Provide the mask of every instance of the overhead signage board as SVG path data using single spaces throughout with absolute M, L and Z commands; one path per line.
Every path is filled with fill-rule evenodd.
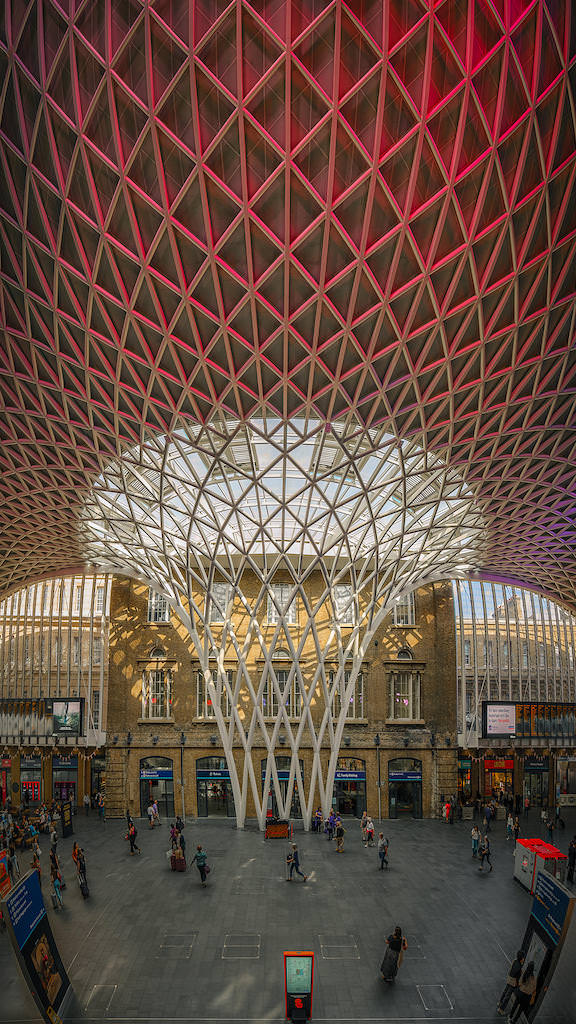
M 199 781 L 221 780 L 228 781 L 230 778 L 230 774 L 229 770 L 223 769 L 203 769 L 196 772 L 198 782 Z
M 165 767 L 146 767 L 140 769 L 140 779 L 145 780 L 173 780 L 173 769 Z
M 482 701 L 482 733 L 484 738 L 508 738 L 512 736 L 531 739 L 556 737 L 566 739 L 576 739 L 576 715 L 572 703 Z
M 366 771 L 352 771 L 336 770 L 335 775 L 335 781 L 366 781 Z
M 388 775 L 389 782 L 398 782 L 402 781 L 417 782 L 422 782 L 422 770 L 389 770 Z

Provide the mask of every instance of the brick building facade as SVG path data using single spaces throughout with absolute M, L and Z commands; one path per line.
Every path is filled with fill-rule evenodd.
M 144 813 L 151 794 L 157 796 L 166 813 L 209 814 L 235 814 L 218 726 L 203 687 L 199 663 L 188 632 L 170 612 L 156 617 L 147 586 L 130 579 L 116 576 L 111 592 L 106 790 L 109 816 Z M 405 812 L 426 817 L 438 814 L 441 795 L 457 792 L 456 710 L 456 661 L 453 600 L 450 582 L 419 588 L 400 615 L 391 615 L 376 633 L 365 656 L 339 754 L 333 801 L 344 813 L 359 814 L 365 805 L 372 815 L 385 817 Z M 298 747 L 304 790 L 308 793 L 313 769 L 312 746 L 303 728 Z M 281 727 L 275 750 L 280 786 L 287 784 L 289 753 Z M 263 671 L 260 647 L 254 642 L 247 647 L 246 668 L 256 687 Z M 255 777 L 260 781 L 267 750 L 255 741 L 251 753 Z M 314 676 L 313 652 L 303 648 L 300 665 L 305 682 Z M 251 696 L 241 686 L 237 703 L 247 722 L 251 711 Z M 278 644 L 275 657 L 278 674 L 289 671 L 289 661 Z M 224 647 L 224 670 L 237 672 L 232 649 Z M 243 771 L 244 749 L 239 741 L 232 747 L 238 770 Z M 321 719 L 322 702 L 319 698 L 313 713 L 315 727 Z M 294 729 L 299 727 L 297 707 L 288 707 Z M 331 746 L 327 738 L 322 747 L 321 757 L 328 761 Z M 256 817 L 256 809 L 249 797 L 246 817 Z M 242 591 L 250 597 L 250 580 L 245 580 Z M 299 634 L 297 615 L 290 633 Z M 240 611 L 234 626 L 241 636 Z M 269 811 L 276 807 L 273 793 L 268 802 Z M 286 704 L 295 698 L 289 685 Z M 320 802 L 319 793 L 314 793 L 314 807 Z M 313 599 L 314 577 L 308 584 Z M 292 811 L 299 814 L 297 796 Z

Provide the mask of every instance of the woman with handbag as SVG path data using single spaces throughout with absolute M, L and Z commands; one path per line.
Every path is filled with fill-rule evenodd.
M 393 933 L 386 939 L 387 948 L 380 968 L 382 979 L 388 983 L 392 983 L 394 981 L 402 961 L 404 951 L 408 949 L 406 939 L 402 934 L 401 926 L 396 926 Z
M 513 1024 L 518 1021 L 522 1013 L 528 1014 L 529 1008 L 535 1001 L 537 985 L 537 980 L 534 971 L 534 961 L 530 961 L 527 965 L 523 973 L 515 993 L 516 997 L 516 1003 L 508 1019 L 509 1024 Z

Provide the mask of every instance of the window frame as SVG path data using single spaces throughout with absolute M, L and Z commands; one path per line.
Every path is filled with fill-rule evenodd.
M 409 628 L 416 625 L 416 617 L 415 598 L 414 591 L 410 591 L 409 593 L 398 599 L 393 608 L 393 626 L 399 628 Z M 400 621 L 401 613 L 405 608 L 406 614 L 404 617 L 409 621 Z
M 202 670 L 197 668 L 196 681 L 196 707 L 197 713 L 196 717 L 208 721 L 212 721 L 216 719 L 216 711 L 214 705 L 208 705 L 208 691 Z M 228 687 L 223 685 L 221 696 L 221 710 L 223 717 L 227 720 L 231 718 L 231 702 L 227 688 L 233 686 L 233 671 L 229 669 L 225 669 Z
M 168 599 L 162 594 L 150 587 L 148 595 L 148 613 L 147 622 L 150 624 L 165 624 L 170 622 L 170 605 Z
M 344 584 L 334 584 L 332 599 L 333 611 L 334 620 L 341 626 L 354 626 L 356 618 L 356 613 L 353 589 L 352 584 L 348 583 Z M 343 591 L 347 592 L 344 598 L 341 596 Z M 345 606 L 347 610 L 343 611 L 341 606 Z
M 298 597 L 294 590 L 293 584 L 287 583 L 276 583 L 270 585 L 267 597 L 267 615 L 266 622 L 268 626 L 278 626 L 282 621 L 285 626 L 298 626 Z M 283 598 L 284 593 L 288 594 L 293 593 L 292 599 L 289 605 L 286 605 Z M 278 605 L 282 609 L 281 613 L 278 609 Z
M 421 688 L 422 676 L 421 671 L 413 667 L 409 670 L 395 668 L 390 672 L 389 691 L 389 721 L 393 723 L 405 723 L 421 721 Z M 394 712 L 402 701 L 406 701 L 410 714 L 400 716 Z M 407 684 L 405 692 L 401 693 L 400 686 L 401 682 Z

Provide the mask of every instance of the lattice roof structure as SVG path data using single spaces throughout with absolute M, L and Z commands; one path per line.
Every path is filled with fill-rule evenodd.
M 0 356 L 2 588 L 92 563 L 99 554 L 85 531 L 86 510 L 128 453 L 148 450 L 181 431 L 189 441 L 198 425 L 296 419 L 353 434 L 367 429 L 430 456 L 443 478 L 459 481 L 484 529 L 472 568 L 522 581 L 576 605 L 575 382 L 574 332 L 576 269 L 576 13 L 572 4 L 555 0 L 400 0 L 386 4 L 372 0 L 242 0 L 201 2 L 5 2 L 0 13 L 0 312 L 3 330 Z

